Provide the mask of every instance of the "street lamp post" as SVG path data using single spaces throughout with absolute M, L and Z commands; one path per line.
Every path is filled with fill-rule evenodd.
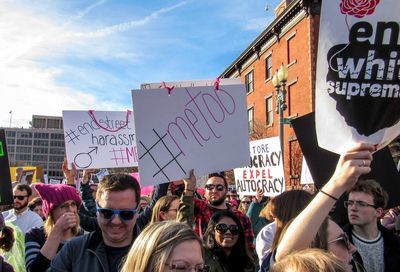
M 282 157 L 282 161 L 284 161 L 284 125 L 287 121 L 283 116 L 283 112 L 287 109 L 286 100 L 286 83 L 288 76 L 288 72 L 286 68 L 282 64 L 280 68 L 275 74 L 272 79 L 272 83 L 276 90 L 277 100 L 277 108 L 276 110 L 279 115 L 279 136 L 281 147 Z

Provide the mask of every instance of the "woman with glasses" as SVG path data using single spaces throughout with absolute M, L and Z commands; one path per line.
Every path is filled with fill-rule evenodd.
M 240 201 L 240 203 L 238 209 L 240 211 L 244 214 L 246 214 L 249 209 L 251 202 L 252 202 L 249 196 L 243 196 Z
M 153 223 L 161 221 L 170 220 L 176 220 L 179 206 L 179 200 L 178 196 L 172 195 L 170 196 L 164 196 L 159 199 L 154 206 L 150 223 Z
M 66 242 L 77 236 L 82 235 L 84 231 L 80 228 L 78 210 L 82 202 L 79 194 L 74 187 L 62 184 L 37 184 L 35 187 L 43 202 L 43 212 L 47 218 L 42 228 L 35 228 L 26 234 L 26 265 L 27 271 L 46 271 L 50 266 L 51 261 Z
M 217 212 L 211 217 L 208 226 L 203 237 L 203 245 L 205 249 L 205 262 L 210 268 L 210 272 L 246 272 L 257 271 L 257 261 L 253 252 L 249 252 L 249 248 L 246 244 L 244 232 L 240 221 L 235 214 L 228 210 Z
M 147 226 L 136 239 L 132 246 L 122 267 L 121 272 L 129 272 L 133 271 L 138 272 L 193 272 L 209 272 L 208 268 L 205 266 L 202 254 L 201 241 L 191 228 L 187 224 L 170 221 L 161 221 Z
M 339 198 L 357 182 L 360 176 L 369 173 L 371 170 L 372 152 L 376 151 L 375 145 L 360 143 L 353 148 L 349 150 L 341 156 L 337 164 L 336 170 L 331 178 L 315 196 L 310 203 L 293 221 L 286 230 L 277 248 L 275 257 L 278 262 L 292 252 L 304 249 L 309 247 L 320 229 L 322 224 L 326 222 L 328 214 Z M 346 265 L 347 271 L 352 271 L 353 267 L 355 271 L 362 271 L 361 268 L 352 264 L 352 254 L 357 250 L 349 241 L 343 230 L 332 220 L 328 220 L 328 224 L 326 230 L 327 250 L 339 259 Z

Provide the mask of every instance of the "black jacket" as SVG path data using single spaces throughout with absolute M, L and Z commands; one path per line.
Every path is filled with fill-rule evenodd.
M 381 233 L 384 243 L 384 254 L 385 272 L 396 272 L 400 271 L 400 239 L 395 235 L 384 227 L 379 224 L 378 229 Z M 351 242 L 353 243 L 352 238 L 352 225 L 348 224 L 343 228 L 348 235 Z M 361 256 L 357 251 L 352 257 L 359 263 L 363 264 Z

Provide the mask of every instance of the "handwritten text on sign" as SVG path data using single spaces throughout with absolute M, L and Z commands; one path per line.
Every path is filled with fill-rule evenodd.
M 135 135 L 133 115 L 131 111 L 124 112 L 122 111 L 63 111 L 64 133 L 66 147 L 67 159 L 69 163 L 74 163 L 78 169 L 95 168 L 133 167 L 138 165 L 136 141 Z
M 279 137 L 274 137 L 250 142 L 250 165 L 246 167 L 234 169 L 235 180 L 236 184 L 237 192 L 244 195 L 256 195 L 257 189 L 261 189 L 264 191 L 264 195 L 269 196 L 277 195 L 283 192 L 285 188 L 284 174 L 282 160 L 282 154 L 280 148 Z
M 213 86 L 174 88 L 169 96 L 165 89 L 158 89 L 132 92 L 135 117 L 135 125 L 137 134 L 139 161 L 139 171 L 144 185 L 156 184 L 187 177 L 190 169 L 194 169 L 196 175 L 203 175 L 214 172 L 248 164 L 249 151 L 246 112 L 246 101 L 244 85 L 236 85 L 222 86 L 216 91 Z

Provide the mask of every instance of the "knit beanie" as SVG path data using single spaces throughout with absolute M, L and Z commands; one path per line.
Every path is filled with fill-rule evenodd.
M 45 184 L 39 183 L 34 186 L 43 201 L 42 209 L 46 217 L 57 207 L 63 203 L 67 201 L 72 200 L 77 203 L 79 209 L 82 203 L 81 197 L 75 188 L 71 186 L 63 184 Z

